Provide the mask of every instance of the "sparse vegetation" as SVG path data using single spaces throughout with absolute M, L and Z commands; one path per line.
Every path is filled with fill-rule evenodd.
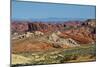
M 83 46 L 75 48 L 61 49 L 50 50 L 46 51 L 36 52 L 32 52 L 30 53 L 26 52 L 13 54 L 12 57 L 13 57 L 15 54 L 17 58 L 12 58 L 13 62 L 12 65 L 12 66 L 16 66 L 19 65 L 17 66 L 22 65 L 35 65 L 39 64 L 37 65 L 42 64 L 52 64 L 61 63 L 76 62 L 91 61 L 95 61 L 96 59 L 95 60 L 96 55 L 95 51 L 96 53 L 96 50 L 95 45 L 91 45 L 91 46 L 86 47 L 88 46 Z M 25 59 L 22 58 L 27 58 Z M 21 58 L 22 60 L 20 61 Z M 23 63 L 18 63 L 21 62 Z

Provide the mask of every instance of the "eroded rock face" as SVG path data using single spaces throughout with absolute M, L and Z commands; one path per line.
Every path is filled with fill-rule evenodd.
M 26 32 L 29 28 L 27 23 L 25 22 L 26 23 L 20 22 L 21 23 L 13 22 L 11 25 L 11 29 L 12 33 L 15 32 Z
M 62 33 L 58 34 L 58 32 L 55 33 L 52 33 L 49 37 L 49 42 L 53 43 L 53 46 L 57 46 L 65 48 L 68 47 L 72 47 L 81 46 L 79 44 L 72 39 L 70 38 L 63 38 L 58 35 L 62 35 Z
M 24 42 L 13 44 L 13 47 L 12 45 L 13 48 L 12 47 L 13 52 L 13 53 L 22 52 L 27 52 L 38 51 L 42 51 L 52 49 L 54 48 L 51 46 L 51 44 L 43 42 L 38 42 L 40 41 L 35 42 L 31 42 L 27 41 L 25 42 Z
M 71 22 L 67 22 L 57 23 L 53 23 L 55 24 L 51 23 L 47 22 L 48 23 L 40 22 L 35 22 L 21 21 L 13 21 L 11 24 L 12 33 L 13 32 L 20 32 L 31 31 L 29 32 L 36 31 L 40 31 L 47 32 L 59 30 L 63 30 L 66 28 L 64 27 L 71 26 L 79 26 L 80 24 L 80 23 L 75 21 Z
M 62 38 L 58 36 L 61 34 L 59 31 L 60 34 L 59 35 L 57 31 L 56 33 L 52 33 L 52 34 L 47 36 L 47 37 L 44 38 L 45 35 L 43 35 L 40 37 L 41 36 L 37 37 L 32 37 L 31 36 L 28 34 L 32 34 L 28 32 L 27 36 L 28 36 L 29 37 L 31 37 L 31 38 L 28 38 L 28 40 L 26 36 L 26 39 L 23 38 L 21 39 L 17 39 L 19 40 L 14 42 L 12 48 L 13 46 L 13 52 L 26 52 L 31 51 L 29 52 L 33 51 L 37 51 L 48 50 L 56 48 L 63 48 L 74 47 L 81 46 L 79 44 L 72 39 L 70 38 Z
M 12 32 L 18 33 L 20 32 L 24 32 L 24 33 L 26 32 L 31 32 L 29 33 L 27 35 L 27 37 L 32 37 L 29 35 L 31 35 L 30 33 L 32 33 L 33 36 L 35 36 L 39 35 L 38 38 L 40 36 L 44 36 L 41 38 L 41 40 L 39 38 L 38 40 L 42 41 L 42 40 L 46 40 L 46 39 L 45 37 L 47 36 L 50 38 L 48 39 L 47 40 L 48 41 L 50 42 L 50 45 L 53 44 L 57 46 L 58 48 L 60 44 L 60 47 L 64 47 L 73 46 L 76 44 L 77 46 L 79 42 L 79 44 L 84 44 L 95 43 L 96 39 L 96 21 L 94 20 L 89 19 L 89 20 L 82 22 L 75 21 L 74 23 L 74 21 L 72 22 L 54 23 L 50 23 L 38 22 L 23 22 L 25 23 L 21 22 L 13 22 L 11 28 L 12 28 Z M 69 43 L 70 40 L 72 43 Z M 46 34 L 47 33 L 49 34 Z M 57 44 L 59 45 L 56 45 Z

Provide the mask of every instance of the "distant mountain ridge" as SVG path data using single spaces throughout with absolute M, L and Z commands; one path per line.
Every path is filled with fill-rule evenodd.
M 47 23 L 39 21 L 38 22 L 36 21 L 37 22 L 25 21 L 13 21 L 11 24 L 11 28 L 13 32 L 16 31 L 14 32 L 19 32 L 32 31 L 37 31 L 35 30 L 42 31 L 40 30 L 47 31 L 51 31 L 58 30 L 62 30 L 67 26 L 78 26 L 82 23 L 79 21 L 71 21 L 67 22 L 55 23 L 56 22 L 48 23 L 50 22 Z
M 19 21 L 27 21 L 28 20 L 29 21 L 35 22 L 35 21 L 41 21 L 41 22 L 51 22 L 52 23 L 52 22 L 77 21 L 78 20 L 78 21 L 85 21 L 86 20 L 86 18 L 55 18 L 55 17 L 49 17 L 49 18 L 32 18 L 32 19 L 19 19 L 17 18 L 17 19 L 14 19 L 12 21 L 18 21 L 19 20 Z M 93 19 L 92 17 L 91 19 Z M 89 19 L 87 18 L 87 19 Z
M 12 21 L 11 26 L 12 31 L 15 32 L 13 31 L 18 32 L 32 31 L 37 31 L 35 30 L 42 31 L 51 31 L 55 30 L 53 31 L 58 30 L 63 30 L 67 27 L 71 26 L 74 27 L 83 26 L 83 25 L 88 23 L 86 22 L 93 21 L 92 25 L 95 21 L 93 20 L 95 19 L 88 19 L 90 20 L 82 21 L 66 21 L 59 23 L 51 22 L 53 23 L 49 22 L 45 23 L 46 22 L 37 21 L 39 22 L 35 21 L 36 22 L 28 21 Z M 90 22 L 90 24 L 91 24 L 91 23 Z

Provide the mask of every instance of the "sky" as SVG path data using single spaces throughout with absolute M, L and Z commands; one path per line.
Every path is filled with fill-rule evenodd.
M 25 2 L 13 1 L 12 4 L 12 19 L 15 20 L 48 20 L 52 19 L 53 20 L 57 19 L 58 21 L 58 19 L 61 20 L 65 20 L 66 18 L 69 19 L 95 19 L 95 6 L 90 6 L 86 5 L 82 6 L 84 5 L 79 5 L 65 4 L 61 4 L 47 3 L 32 2 Z

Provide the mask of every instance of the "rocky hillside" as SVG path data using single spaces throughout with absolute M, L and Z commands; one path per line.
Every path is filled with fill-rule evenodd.
M 80 22 L 78 21 L 71 21 L 59 23 L 54 23 L 46 22 L 48 23 L 44 22 L 36 22 L 22 21 L 13 21 L 11 24 L 12 33 L 13 32 L 19 32 L 32 31 L 38 31 L 36 30 L 41 31 L 47 32 L 48 30 L 48 32 L 51 31 L 60 30 L 64 30 L 66 28 L 68 27 L 66 26 L 71 27 L 75 27 L 80 26 Z
M 22 65 L 29 65 L 46 64 L 65 63 L 70 62 L 74 62 L 91 61 L 95 61 L 95 56 L 96 56 L 95 52 L 96 48 L 95 43 L 96 45 L 96 20 L 92 19 L 88 19 L 90 20 L 82 21 L 70 21 L 59 23 L 39 22 L 21 21 L 13 21 L 11 24 L 11 32 L 12 54 L 12 67 L 14 67 Z
M 85 21 L 68 21 L 60 23 L 56 23 L 42 22 L 37 22 L 23 21 L 13 21 L 11 24 L 11 26 L 12 34 L 16 32 L 19 33 L 32 32 L 36 31 L 40 31 L 44 34 L 48 33 L 49 34 L 50 34 L 56 31 L 60 31 L 62 33 L 58 36 L 65 38 L 70 38 L 74 40 L 79 42 L 80 43 L 85 44 L 90 43 L 94 43 L 96 40 L 96 20 L 94 19 L 89 19 Z

